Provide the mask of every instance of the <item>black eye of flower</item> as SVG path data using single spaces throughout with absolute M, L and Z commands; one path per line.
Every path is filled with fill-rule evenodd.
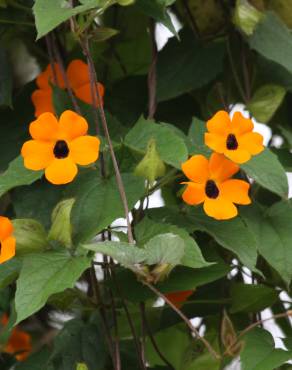
M 213 180 L 208 180 L 205 186 L 205 192 L 207 196 L 208 197 L 212 199 L 216 199 L 219 195 L 219 190 L 216 184 Z
M 238 143 L 235 135 L 233 134 L 229 134 L 226 141 L 226 146 L 228 150 L 236 150 L 238 147 Z
M 67 144 L 66 141 L 62 140 L 58 140 L 60 141 L 57 141 L 54 147 L 53 154 L 54 152 L 55 157 L 59 159 L 66 158 L 69 154 L 69 149 Z

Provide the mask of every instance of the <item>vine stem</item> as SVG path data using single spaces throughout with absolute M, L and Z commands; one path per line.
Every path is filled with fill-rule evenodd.
M 148 93 L 149 97 L 148 108 L 148 119 L 153 119 L 154 115 L 156 111 L 157 103 L 156 89 L 157 83 L 157 64 L 158 52 L 156 40 L 155 36 L 156 24 L 154 20 L 150 18 L 150 34 L 152 46 L 152 61 L 149 69 L 148 76 Z
M 283 318 L 288 317 L 292 317 L 292 310 L 289 310 L 283 313 L 276 314 L 268 318 L 264 319 L 257 320 L 257 321 L 253 323 L 243 330 L 240 333 L 237 337 L 235 341 L 228 346 L 224 353 L 224 356 L 228 354 L 231 349 L 238 343 L 239 339 L 243 337 L 246 334 L 259 325 L 265 323 L 263 322 L 269 321 L 275 319 Z
M 90 51 L 87 38 L 80 38 L 81 47 L 86 58 L 89 68 L 89 72 L 90 84 L 94 90 L 94 94 L 97 98 L 99 103 L 97 107 L 99 112 L 103 128 L 109 147 L 109 149 L 113 164 L 118 188 L 121 198 L 124 210 L 127 226 L 128 235 L 128 239 L 129 243 L 133 244 L 134 240 L 129 215 L 129 209 L 125 189 L 119 168 L 113 147 L 109 132 L 106 118 L 102 103 L 102 101 L 99 90 L 97 86 L 98 82 L 92 57 Z
M 141 312 L 143 321 L 148 335 L 154 349 L 163 362 L 168 366 L 170 370 L 175 370 L 173 366 L 171 364 L 166 358 L 160 350 L 157 344 L 152 332 L 149 324 L 148 321 L 145 308 L 145 304 L 144 304 L 140 306 L 141 308 Z
M 240 94 L 242 98 L 244 103 L 247 103 L 247 99 L 244 92 L 243 88 L 242 88 L 240 80 L 238 75 L 236 69 L 234 62 L 230 45 L 230 40 L 228 39 L 226 43 L 227 51 L 228 56 L 232 72 L 234 78 L 238 89 Z
M 53 33 L 51 39 L 52 49 L 56 59 L 58 66 L 59 64 L 61 74 L 63 79 L 68 93 L 73 105 L 75 111 L 80 115 L 82 114 L 76 98 L 71 87 L 70 82 L 67 75 L 63 59 L 62 58 L 58 47 L 56 43 L 55 36 Z
M 159 297 L 163 299 L 182 319 L 193 333 L 196 335 L 197 339 L 201 340 L 202 342 L 213 357 L 220 361 L 221 357 L 215 350 L 209 342 L 205 338 L 200 335 L 198 331 L 193 325 L 190 321 L 173 303 L 162 293 L 151 284 L 145 281 L 143 283 L 154 293 Z

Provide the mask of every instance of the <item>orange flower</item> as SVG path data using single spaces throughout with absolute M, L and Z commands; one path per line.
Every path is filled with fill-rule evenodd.
M 192 181 L 183 183 L 188 185 L 182 196 L 184 201 L 190 205 L 197 205 L 203 203 L 204 210 L 208 216 L 212 217 L 219 220 L 229 219 L 235 217 L 238 213 L 237 209 L 234 203 L 247 205 L 251 203 L 248 193 L 250 185 L 244 181 L 236 179 L 230 179 L 231 176 L 238 172 L 239 166 L 227 159 L 221 154 L 213 153 L 209 160 L 202 155 L 197 155 L 193 156 L 188 160 L 182 164 L 183 173 Z
M 177 308 L 180 308 L 189 297 L 193 294 L 194 290 L 188 290 L 184 291 L 172 292 L 164 295 L 167 297 Z
M 22 361 L 26 359 L 31 351 L 32 347 L 31 342 L 31 338 L 29 334 L 21 330 L 16 327 L 12 331 L 9 339 L 5 347 L 4 348 L 4 352 L 14 355 L 18 361 Z M 6 326 L 9 320 L 7 315 L 5 314 L 4 314 L 1 320 L 2 326 Z
M 250 119 L 244 118 L 240 112 L 235 112 L 232 121 L 226 111 L 218 111 L 207 123 L 207 128 L 209 132 L 205 134 L 205 144 L 210 148 L 218 153 L 222 153 L 227 157 L 236 163 L 245 163 L 250 159 L 252 155 L 256 155 L 264 150 L 263 141 L 263 137 L 258 133 L 253 132 L 254 125 Z
M 13 230 L 13 226 L 11 222 L 8 218 L 1 216 L 0 217 L 0 264 L 14 257 L 15 255 L 15 249 L 16 241 L 14 237 L 12 236 Z
M 53 94 L 51 84 L 55 85 L 54 76 L 51 65 L 48 65 L 46 69 L 37 77 L 36 82 L 38 89 L 33 92 L 32 97 L 32 101 L 35 107 L 35 116 L 37 117 L 46 112 L 54 113 L 53 100 Z M 66 73 L 70 86 L 77 98 L 88 104 L 92 104 L 91 91 L 90 86 L 88 66 L 87 64 L 80 60 L 73 60 L 69 65 Z M 65 89 L 65 83 L 59 65 L 55 63 L 54 68 L 56 74 L 57 86 L 62 89 Z M 102 84 L 98 83 L 99 94 L 103 99 L 104 93 L 104 88 Z M 103 104 L 102 100 L 101 104 Z
M 33 140 L 26 141 L 22 147 L 21 153 L 24 158 L 24 166 L 29 169 L 34 170 L 41 170 L 45 169 L 45 176 L 49 182 L 57 185 L 71 182 L 77 174 L 78 170 L 77 165 L 88 165 L 95 162 L 98 158 L 100 141 L 97 137 L 87 135 L 88 127 L 87 121 L 83 117 L 72 111 L 68 110 L 63 112 L 59 120 L 51 113 L 47 112 L 42 114 L 34 121 L 30 125 L 30 134 Z

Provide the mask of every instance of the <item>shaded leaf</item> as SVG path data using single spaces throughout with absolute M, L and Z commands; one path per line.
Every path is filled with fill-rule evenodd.
M 269 150 L 270 149 L 265 149 L 263 152 L 255 156 L 249 161 L 241 166 L 249 177 L 253 178 L 258 184 L 286 199 L 288 192 L 288 185 L 287 176 L 284 169 L 280 163 L 276 155 Z
M 15 307 L 17 315 L 17 324 L 34 313 L 44 306 L 47 300 L 51 295 L 62 291 L 68 288 L 72 288 L 84 270 L 90 266 L 90 259 L 83 257 L 71 257 L 68 253 L 54 252 L 48 252 L 40 254 L 31 254 L 24 258 L 22 268 L 17 283 L 17 287 L 15 299 Z
M 180 168 L 181 163 L 185 161 L 187 158 L 188 151 L 183 139 L 177 135 L 174 131 L 168 127 L 158 124 L 151 120 L 147 120 L 141 117 L 134 127 L 130 130 L 125 139 L 125 144 L 130 148 L 142 154 L 146 153 L 148 142 L 154 139 L 156 142 L 156 147 L 159 155 L 164 162 L 177 168 Z

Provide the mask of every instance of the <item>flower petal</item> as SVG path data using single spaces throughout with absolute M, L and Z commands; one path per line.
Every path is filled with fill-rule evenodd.
M 41 170 L 47 167 L 54 159 L 53 150 L 54 146 L 54 142 L 47 142 L 35 140 L 29 140 L 22 145 L 21 154 L 24 158 L 24 165 L 27 169 L 38 171 L 36 170 Z
M 32 347 L 31 342 L 31 338 L 29 334 L 15 327 L 12 331 L 11 335 L 8 342 L 3 350 L 7 353 L 13 354 L 17 354 L 15 356 L 18 361 L 22 361 L 26 359 L 31 351 Z
M 16 241 L 14 237 L 10 236 L 2 241 L 1 243 L 0 260 L 0 264 L 5 262 L 9 260 L 15 256 L 15 249 Z
M 232 129 L 232 132 L 235 134 L 242 134 L 253 131 L 254 126 L 252 120 L 243 116 L 241 112 L 235 112 L 233 116 L 231 125 Z
M 213 153 L 210 158 L 209 162 L 209 166 L 210 178 L 220 183 L 221 182 L 229 178 L 239 171 L 239 166 L 234 163 L 226 158 L 223 154 Z
M 45 176 L 48 181 L 56 185 L 66 184 L 71 182 L 75 177 L 77 174 L 78 170 L 76 165 L 70 157 L 66 157 L 68 158 L 60 159 L 56 159 L 46 168 L 45 172 Z
M 81 60 L 77 59 L 72 61 L 71 61 L 67 69 L 67 74 L 70 85 L 71 86 L 73 90 L 85 84 L 89 84 L 89 69 L 87 64 Z
M 74 162 L 80 165 L 86 165 L 90 164 L 94 162 L 98 159 L 99 153 L 100 140 L 97 137 L 85 135 L 87 136 L 82 136 L 77 138 L 70 142 L 69 146 L 70 152 L 70 156 Z
M 13 231 L 13 227 L 12 223 L 7 217 L 1 216 L 0 217 L 0 241 L 2 241 L 7 238 L 11 235 Z
M 263 141 L 263 136 L 258 133 L 252 132 L 243 135 L 239 137 L 239 145 L 240 149 L 242 149 L 246 150 L 253 155 L 257 155 L 258 154 L 264 150 Z
M 205 133 L 205 144 L 211 149 L 219 153 L 223 153 L 226 149 L 226 141 L 227 137 L 225 136 L 215 134 L 211 133 Z
M 208 121 L 207 122 L 207 128 L 210 133 L 212 133 L 222 135 L 226 135 L 231 132 L 231 121 L 229 115 L 226 111 L 219 111 Z
M 205 186 L 204 184 L 200 184 L 189 182 L 188 181 L 186 190 L 183 192 L 182 197 L 185 203 L 189 204 L 190 205 L 196 205 L 202 203 L 206 197 L 205 192 Z
M 59 139 L 63 139 L 72 140 L 78 137 L 86 134 L 88 130 L 88 123 L 83 117 L 76 113 L 70 110 L 67 110 L 62 113 L 59 121 L 60 127 L 60 134 L 58 138 Z
M 230 201 L 220 196 L 218 198 L 214 199 L 206 198 L 205 202 L 204 203 L 204 210 L 207 215 L 218 220 L 225 220 L 230 219 L 236 216 L 237 216 L 238 212 L 236 206 Z
M 248 194 L 250 186 L 251 185 L 247 182 L 242 180 L 235 179 L 231 179 L 224 182 L 219 185 L 220 196 L 234 203 L 246 205 L 251 203 L 251 200 Z
M 51 88 L 47 88 L 49 89 L 40 89 L 36 90 L 33 92 L 31 97 L 33 104 L 35 108 L 35 117 L 39 117 L 42 113 L 49 112 L 54 113 L 54 108 L 52 98 L 52 92 Z
M 83 85 L 74 89 L 74 92 L 77 97 L 81 100 L 88 104 L 93 104 L 92 100 L 92 96 L 91 92 L 90 83 L 87 83 Z M 98 83 L 97 85 L 100 97 L 101 97 L 101 105 L 103 105 L 104 88 L 102 84 Z M 98 97 L 96 97 L 96 102 L 98 102 Z M 96 105 L 99 106 L 99 103 Z
M 225 156 L 234 162 L 240 164 L 244 163 L 250 160 L 251 156 L 251 154 L 246 150 L 242 149 L 238 148 L 240 149 L 232 150 L 227 150 L 224 152 Z
M 44 141 L 55 141 L 57 137 L 58 133 L 59 125 L 55 115 L 49 112 L 48 112 L 41 114 L 37 119 L 30 124 L 29 131 L 33 139 Z
M 187 177 L 191 180 L 197 183 L 205 183 L 207 180 L 209 175 L 208 166 L 208 159 L 202 155 L 195 155 L 190 158 L 185 162 L 181 165 L 182 170 Z
M 48 65 L 44 71 L 39 74 L 36 80 L 37 86 L 42 89 L 46 89 L 50 88 L 51 83 L 55 84 L 54 78 L 54 74 L 55 72 L 57 81 L 57 86 L 63 89 L 65 86 L 64 80 L 62 75 L 60 66 L 56 63 L 54 63 L 54 72 L 53 74 L 53 72 L 51 64 Z

